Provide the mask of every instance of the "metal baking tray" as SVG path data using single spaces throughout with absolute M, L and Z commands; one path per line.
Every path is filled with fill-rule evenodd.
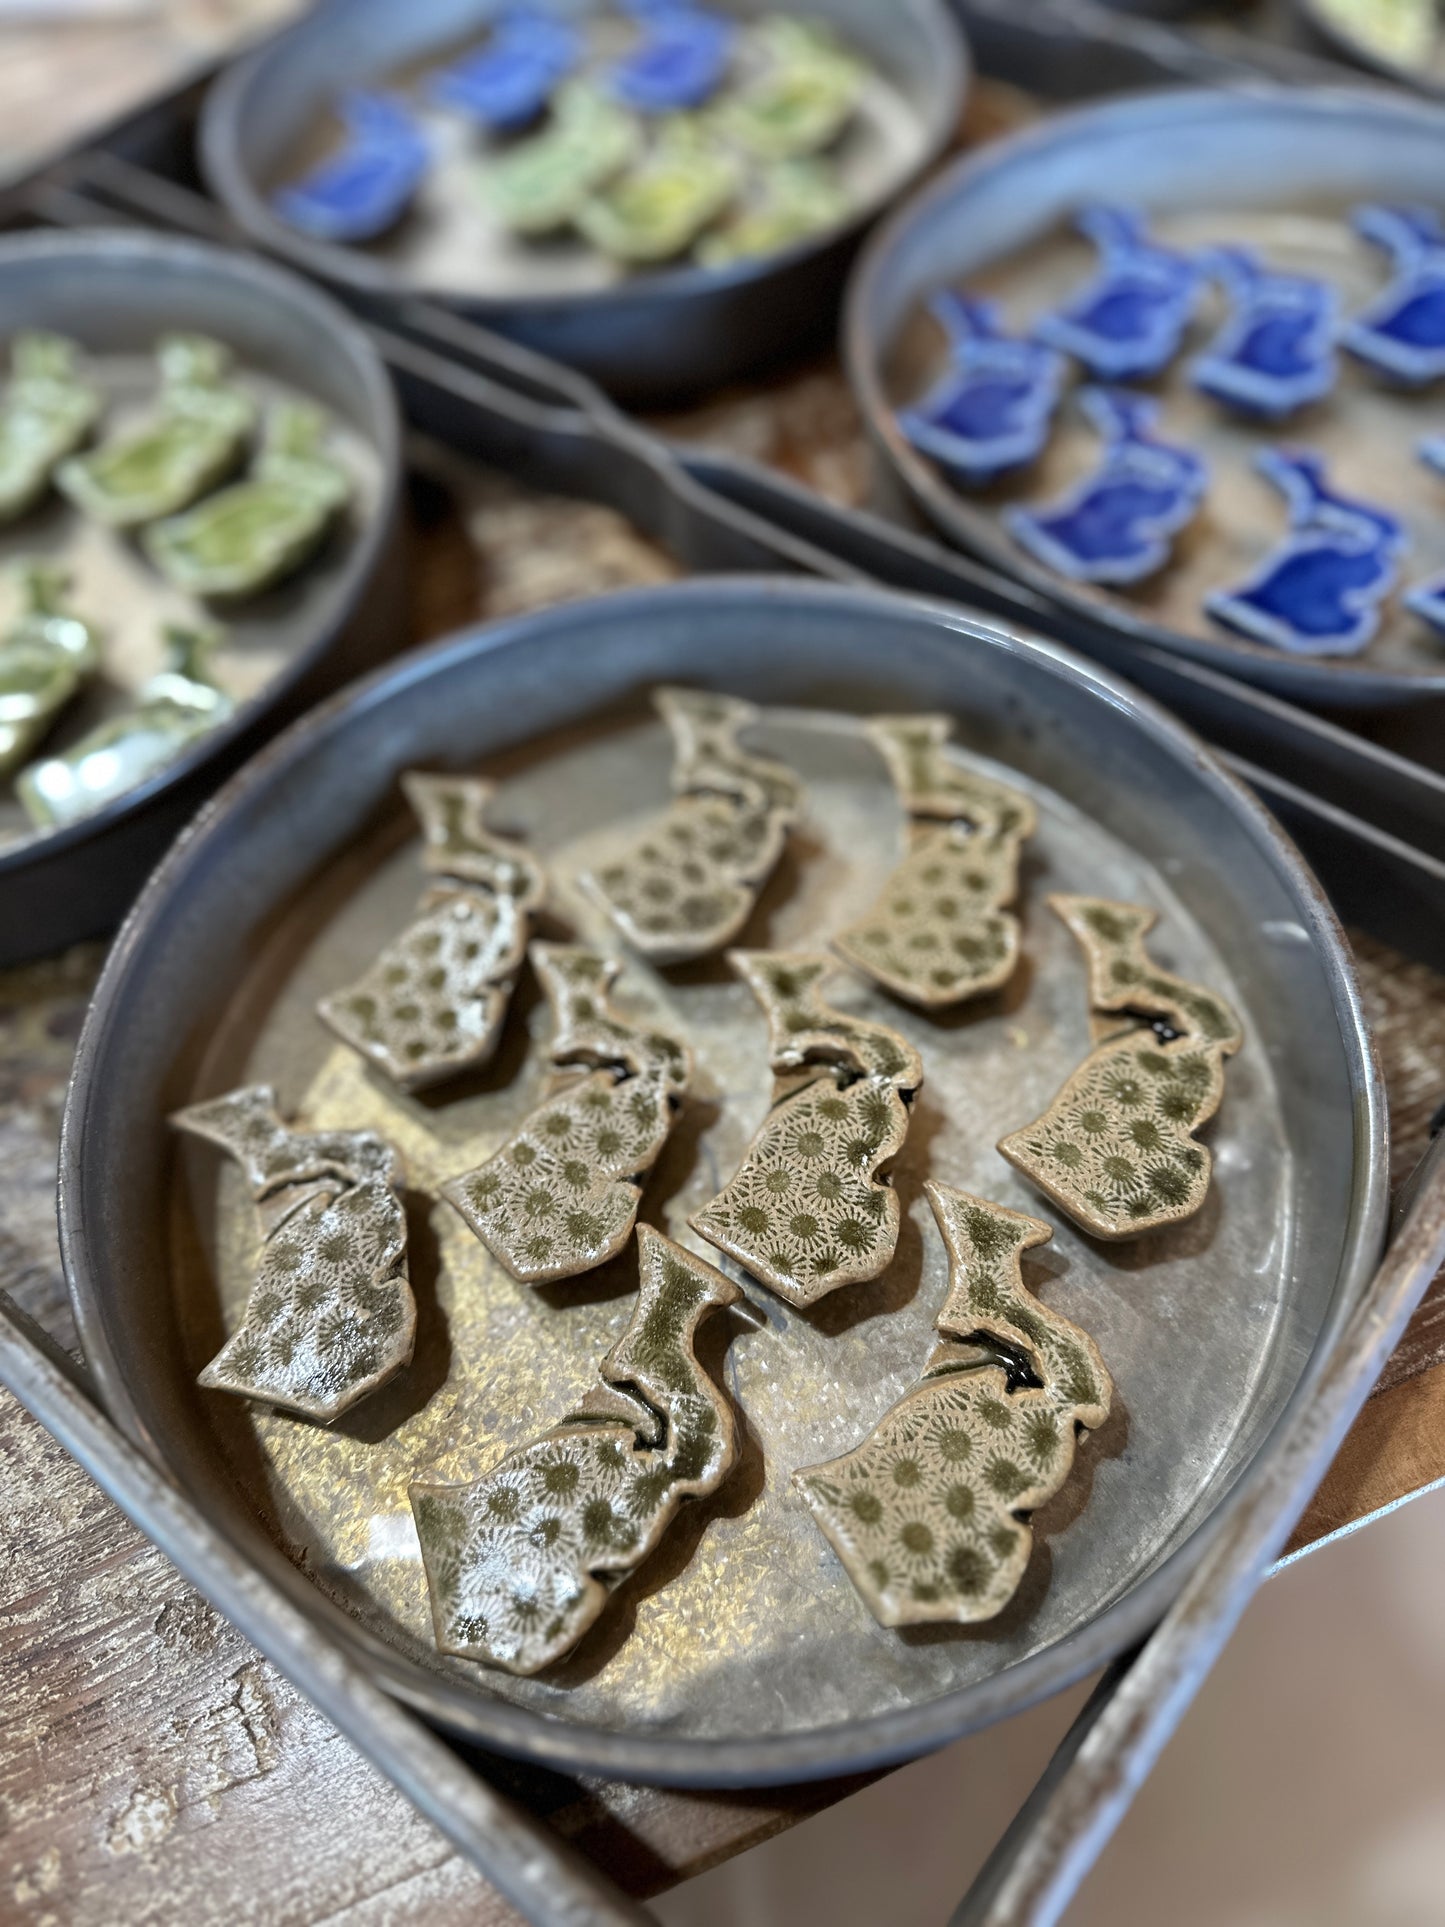
M 226 341 L 237 353 L 239 379 L 259 392 L 297 392 L 322 404 L 334 418 L 333 445 L 353 478 L 357 498 L 319 558 L 296 580 L 223 614 L 226 630 L 216 661 L 222 681 L 238 699 L 235 715 L 160 773 L 73 825 L 47 833 L 32 831 L 7 783 L 0 798 L 0 964 L 37 956 L 114 927 L 145 875 L 207 793 L 281 722 L 373 663 L 394 644 L 404 596 L 400 523 L 400 423 L 391 385 L 366 334 L 333 301 L 286 271 L 191 239 L 114 231 L 19 234 L 0 239 L 0 337 L 38 326 L 79 341 L 91 375 L 111 401 L 133 402 L 155 381 L 151 356 L 158 335 L 191 329 Z M 45 552 L 73 569 L 75 608 L 106 627 L 104 673 L 46 740 L 61 747 L 126 699 L 160 664 L 159 623 L 187 613 L 124 539 L 96 529 L 56 497 L 0 532 L 0 558 Z
M 422 294 L 577 367 L 632 403 L 655 402 L 715 387 L 828 336 L 847 265 L 867 224 L 941 154 L 954 135 L 966 99 L 969 67 L 966 45 L 945 0 L 828 0 L 809 9 L 865 55 L 875 71 L 838 161 L 857 208 L 843 226 L 767 258 L 718 269 L 685 265 L 628 274 L 608 267 L 590 247 L 516 243 L 480 218 L 470 156 L 442 149 L 426 204 L 392 236 L 367 248 L 322 244 L 298 234 L 272 212 L 268 193 L 292 154 L 325 123 L 338 90 L 409 73 L 466 45 L 498 10 L 497 0 L 331 0 L 229 68 L 209 93 L 202 115 L 200 152 L 211 188 L 251 240 L 337 288 L 386 306 L 402 297 Z M 743 19 L 768 10 L 759 0 L 739 0 Z
M 888 593 L 750 578 L 682 585 L 574 604 L 464 635 L 408 658 L 297 724 L 231 784 L 159 868 L 111 954 L 78 1052 L 62 1145 L 61 1246 L 85 1353 L 116 1422 L 380 1683 L 455 1732 L 542 1765 L 688 1785 L 745 1785 L 848 1774 L 919 1753 L 1060 1688 L 1133 1644 L 1162 1614 L 1269 1455 L 1269 1438 L 1308 1395 L 1378 1259 L 1388 1186 L 1383 1094 L 1338 925 L 1287 841 L 1249 795 L 1166 713 L 1066 650 Z M 896 859 L 900 828 L 884 771 L 852 719 L 877 710 L 946 710 L 965 749 L 1032 791 L 1042 814 L 1025 893 L 1031 978 L 996 1005 L 938 1024 L 852 983 L 847 1007 L 904 1028 L 928 1077 L 895 1178 L 913 1229 L 887 1278 L 812 1318 L 769 1305 L 767 1332 L 734 1338 L 726 1370 L 751 1441 L 743 1474 L 680 1542 L 620 1590 L 589 1642 L 551 1680 L 519 1681 L 435 1654 L 420 1558 L 407 1533 L 406 1480 L 433 1461 L 485 1463 L 569 1403 L 625 1316 L 630 1260 L 566 1293 L 523 1293 L 434 1194 L 441 1177 L 486 1155 L 534 1102 L 543 1068 L 535 1050 L 448 1101 L 407 1099 L 382 1086 L 314 1018 L 315 998 L 362 968 L 416 898 L 416 848 L 397 806 L 396 778 L 407 767 L 477 769 L 500 782 L 493 810 L 548 862 L 558 912 L 589 941 L 606 942 L 606 923 L 574 886 L 605 824 L 637 823 L 667 798 L 665 732 L 638 707 L 648 687 L 681 678 L 767 705 L 758 742 L 801 772 L 809 799 L 792 860 L 753 927 L 751 941 L 814 949 L 872 898 Z M 901 1638 L 874 1625 L 787 1487 L 791 1469 L 845 1446 L 915 1378 L 945 1281 L 920 1192 L 926 1174 L 1027 1209 L 1032 1195 L 991 1149 L 1006 1127 L 1041 1108 L 1088 1042 L 1071 943 L 1039 904 L 1057 886 L 1157 904 L 1168 965 L 1229 995 L 1249 1032 L 1211 1141 L 1220 1175 L 1214 1202 L 1190 1228 L 1116 1250 L 1059 1228 L 1048 1298 L 1092 1332 L 1115 1375 L 1119 1417 L 1081 1462 L 1083 1483 L 1034 1523 L 1042 1551 L 1015 1606 L 996 1625 Z M 193 1381 L 249 1287 L 252 1207 L 209 1157 L 181 1159 L 165 1120 L 179 1104 L 258 1080 L 312 1124 L 368 1123 L 400 1145 L 414 1193 L 424 1323 L 413 1373 L 354 1423 L 323 1431 L 199 1393 Z M 665 973 L 624 959 L 632 1003 L 699 1049 L 698 1101 L 651 1180 L 646 1208 L 676 1230 L 738 1160 L 770 1088 L 750 995 L 721 968 Z

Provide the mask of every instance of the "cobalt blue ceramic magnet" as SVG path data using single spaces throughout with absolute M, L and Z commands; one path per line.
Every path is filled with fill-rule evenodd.
M 1386 378 L 1407 385 L 1422 385 L 1445 375 L 1445 232 L 1438 214 L 1431 208 L 1364 206 L 1351 216 L 1357 232 L 1392 256 L 1394 275 L 1386 289 L 1358 316 L 1347 322 L 1338 336 L 1343 347 Z
M 1032 463 L 1046 445 L 1068 366 L 1063 356 L 1040 344 L 1006 336 L 1000 329 L 995 305 L 948 289 L 932 297 L 928 309 L 948 337 L 949 366 L 916 405 L 898 414 L 898 426 L 914 447 L 940 464 L 956 480 L 969 487 L 984 485 L 1001 473 Z
M 1207 489 L 1208 471 L 1202 459 L 1190 450 L 1153 439 L 1148 432 L 1159 411 L 1153 400 L 1124 392 L 1090 388 L 1081 391 L 1080 402 L 1106 444 L 1097 470 L 1052 504 L 1037 509 L 1012 508 L 1002 518 L 1014 540 L 1051 569 L 1073 581 L 1119 585 L 1145 580 L 1169 560 L 1172 538 L 1194 515 Z
M 356 92 L 342 97 L 336 110 L 346 132 L 346 143 L 300 180 L 283 187 L 273 196 L 273 210 L 292 227 L 322 241 L 346 243 L 372 240 L 393 226 L 404 215 L 432 159 L 428 142 L 402 102 L 392 96 Z
M 704 105 L 722 85 L 737 37 L 735 23 L 709 11 L 675 0 L 634 0 L 629 10 L 638 18 L 643 37 L 610 71 L 611 92 L 624 105 L 640 113 L 656 114 L 695 109 Z
M 1399 519 L 1369 504 L 1334 494 L 1326 485 L 1322 458 L 1307 449 L 1266 449 L 1257 459 L 1256 468 L 1283 493 L 1288 509 L 1290 532 L 1251 576 L 1235 588 L 1210 592 L 1203 606 L 1214 619 L 1243 634 L 1296 655 L 1325 656 L 1356 654 L 1366 646 L 1378 626 L 1380 604 L 1393 588 L 1407 539 Z
M 1232 312 L 1210 345 L 1190 366 L 1191 378 L 1196 388 L 1239 413 L 1277 420 L 1328 394 L 1337 373 L 1333 339 L 1338 304 L 1335 289 L 1316 278 L 1270 270 L 1251 250 L 1222 246 L 1203 258 L 1223 284 Z
M 438 105 L 459 111 L 488 130 L 501 133 L 525 128 L 545 110 L 557 85 L 582 61 L 582 39 L 574 26 L 552 14 L 521 8 L 501 14 L 483 46 L 432 77 L 429 92 Z
M 1404 598 L 1406 606 L 1433 628 L 1445 635 L 1445 573 L 1418 584 L 1407 592 Z M 1417 452 L 1423 463 L 1445 477 L 1445 436 L 1426 438 L 1417 445 Z
M 1074 225 L 1098 248 L 1100 259 L 1095 275 L 1059 309 L 1040 317 L 1033 331 L 1038 340 L 1077 357 L 1093 375 L 1106 380 L 1128 380 L 1158 374 L 1176 355 L 1205 280 L 1202 268 L 1194 259 L 1158 245 L 1148 237 L 1141 215 L 1129 208 L 1096 204 L 1080 211 Z

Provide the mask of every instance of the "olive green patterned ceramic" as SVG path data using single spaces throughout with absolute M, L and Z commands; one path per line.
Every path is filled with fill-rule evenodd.
M 1216 1113 L 1223 1093 L 1223 1058 L 1239 1050 L 1244 1032 L 1226 1000 L 1153 965 L 1143 943 L 1158 914 L 1138 905 L 1056 894 L 1048 902 L 1083 948 L 1089 971 L 1089 996 L 1099 1042 L 1040 1118 L 999 1142 L 999 1151 L 1086 1230 L 1101 1238 L 1126 1238 L 1192 1216 L 1203 1203 L 1211 1181 L 1212 1157 L 1192 1134 Z
M 922 1060 L 897 1032 L 881 1024 L 845 1015 L 824 1002 L 817 987 L 834 967 L 825 955 L 733 951 L 728 959 L 761 1003 L 769 1024 L 771 1067 L 779 1080 L 773 1104 L 728 1186 L 688 1220 L 696 1231 L 744 1265 L 760 1282 L 795 1306 L 807 1306 L 843 1286 L 877 1277 L 893 1259 L 901 1220 L 897 1194 L 878 1174 L 900 1151 L 908 1131 L 910 1102 L 923 1081 Z
M 551 1432 L 503 1458 L 486 1477 L 471 1485 L 412 1483 L 410 1493 L 431 1599 L 437 1645 L 442 1651 L 528 1675 L 565 1655 L 596 1620 L 613 1588 L 657 1547 L 683 1500 L 715 1492 L 737 1461 L 736 1424 L 729 1400 L 698 1362 L 694 1348 L 697 1329 L 708 1312 L 743 1300 L 740 1288 L 698 1257 L 645 1225 L 638 1228 L 639 1294 L 630 1325 L 599 1367 L 599 1385 Z
M 629 943 L 649 960 L 664 964 L 694 959 L 722 946 L 740 931 L 778 860 L 802 799 L 801 784 L 781 763 L 743 751 L 738 738 L 760 715 L 755 706 L 737 699 L 678 688 L 657 690 L 653 700 L 674 738 L 673 804 L 620 855 L 581 880 L 585 888 L 608 911 Z
M 190 744 L 227 719 L 235 709 L 232 700 L 212 679 L 206 662 L 219 637 L 217 631 L 167 628 L 168 664 L 141 688 L 134 708 L 107 719 L 57 756 L 41 760 L 23 770 L 16 783 L 17 795 L 37 828 L 48 829 L 74 822 L 150 778 L 176 760 Z
M 815 154 L 839 137 L 856 110 L 866 77 L 866 68 L 825 25 L 780 16 L 760 26 L 755 39 L 765 63 L 757 75 L 729 96 L 715 111 L 715 124 L 745 151 L 764 160 L 784 160 Z
M 691 247 L 702 232 L 724 213 L 742 186 L 742 170 L 735 156 L 702 127 L 678 115 L 636 164 L 577 208 L 575 226 L 602 253 L 623 264 L 638 265 L 670 261 Z
M 536 943 L 529 954 L 556 1018 L 551 1056 L 558 1065 L 584 1064 L 595 1068 L 557 1088 L 492 1158 L 442 1185 L 443 1194 L 513 1276 L 530 1285 L 580 1274 L 618 1254 L 632 1233 L 645 1177 L 665 1144 L 691 1076 L 690 1052 L 671 1036 L 628 1022 L 609 1002 L 608 992 L 621 966 L 585 947 Z
M 253 1284 L 242 1322 L 199 1376 L 200 1385 L 256 1399 L 313 1420 L 331 1422 L 411 1361 L 417 1313 L 407 1274 L 407 1238 L 396 1154 L 387 1141 L 371 1131 L 293 1132 L 276 1115 L 275 1093 L 269 1086 L 252 1086 L 182 1110 L 171 1119 L 176 1128 L 215 1142 L 239 1162 L 256 1206 L 262 1237 Z
M 12 567 L 23 598 L 22 612 L 0 640 L 0 777 L 6 776 L 24 762 L 100 662 L 100 632 L 66 609 L 63 603 L 70 583 L 67 571 L 42 560 L 26 560 Z
M 176 586 L 194 595 L 238 598 L 259 593 L 295 573 L 316 551 L 353 492 L 347 470 L 321 452 L 327 418 L 310 404 L 281 403 L 270 416 L 262 449 L 249 475 L 186 512 L 161 520 L 145 531 L 142 543 L 154 563 Z
M 515 233 L 532 237 L 558 232 L 574 220 L 584 203 L 636 159 L 642 141 L 637 120 L 594 85 L 573 81 L 559 89 L 553 103 L 551 122 L 542 132 L 502 150 L 484 165 L 480 178 L 482 194 L 505 225 Z
M 232 358 L 225 345 L 202 335 L 174 335 L 163 338 L 156 350 L 162 388 L 155 409 L 140 426 L 120 429 L 91 452 L 65 460 L 54 473 L 57 486 L 80 510 L 111 527 L 134 528 L 180 511 L 225 478 L 241 459 L 256 416 L 255 403 L 246 395 L 225 382 Z
M 925 1366 L 923 1381 L 900 1400 L 858 1448 L 837 1460 L 795 1472 L 793 1480 L 873 1615 L 887 1627 L 934 1621 L 974 1622 L 994 1617 L 1014 1595 L 1028 1563 L 1033 1542 L 1027 1516 L 1059 1491 L 1072 1467 L 1077 1432 L 1102 1425 L 1110 1410 L 1113 1386 L 1096 1347 L 1078 1328 L 1040 1304 L 1022 1285 L 1021 1254 L 1052 1238 L 1048 1224 L 931 1180 L 925 1187 L 950 1260 L 950 1290 L 936 1324 L 942 1337 Z
M 101 415 L 101 393 L 82 377 L 76 345 L 63 336 L 43 332 L 18 334 L 11 348 L 12 375 L 0 407 L 0 525 L 16 519 L 39 501 L 49 486 L 55 466 L 79 446 Z
M 525 956 L 531 916 L 546 893 L 546 873 L 519 843 L 488 831 L 484 817 L 495 786 L 484 781 L 407 772 L 400 781 L 424 831 L 424 868 L 446 881 L 423 897 L 417 916 L 384 950 L 364 976 L 318 1003 L 318 1015 L 345 1041 L 400 1086 L 416 1091 L 489 1062 L 500 1037 L 516 976 Z
M 724 267 L 734 262 L 773 254 L 842 223 L 850 214 L 853 201 L 831 167 L 817 161 L 802 159 L 762 166 L 747 199 L 723 225 L 696 244 L 696 259 L 706 267 Z
M 1035 806 L 1021 791 L 949 761 L 945 747 L 952 726 L 947 716 L 924 716 L 874 719 L 867 731 L 884 756 L 905 810 L 913 820 L 906 854 L 869 912 L 834 939 L 834 947 L 849 962 L 896 995 L 927 1008 L 943 1008 L 1002 986 L 1013 974 L 1019 955 L 1019 923 L 1004 907 L 1016 897 L 1021 846 L 1037 829 Z

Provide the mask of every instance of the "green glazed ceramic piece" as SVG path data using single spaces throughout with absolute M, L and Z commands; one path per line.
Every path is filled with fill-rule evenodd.
M 636 119 L 594 86 L 574 81 L 563 86 L 554 99 L 552 121 L 544 131 L 503 151 L 483 167 L 480 186 L 489 204 L 508 228 L 524 237 L 552 234 L 574 222 L 584 203 L 637 158 L 642 138 Z
M 12 522 L 37 503 L 49 487 L 55 466 L 81 444 L 101 415 L 102 394 L 82 377 L 75 343 L 50 333 L 27 333 L 16 336 L 11 353 L 12 375 L 0 407 L 0 524 Z
M 723 227 L 705 237 L 697 244 L 696 257 L 703 266 L 718 268 L 740 261 L 771 255 L 842 223 L 852 210 L 851 198 L 827 165 L 810 159 L 777 162 L 762 169 L 755 194 Z
M 766 63 L 757 75 L 738 89 L 715 110 L 715 125 L 746 152 L 760 160 L 781 161 L 816 154 L 837 140 L 854 114 L 867 76 L 866 68 L 824 25 L 781 16 L 761 24 L 753 41 Z
M 670 1133 L 693 1070 L 689 1051 L 672 1037 L 629 1023 L 613 1009 L 607 994 L 621 966 L 585 947 L 536 943 L 529 954 L 556 1018 L 551 1057 L 558 1066 L 582 1064 L 596 1067 L 561 1084 L 491 1159 L 443 1184 L 441 1193 L 516 1279 L 533 1285 L 582 1274 L 619 1253 L 632 1233 L 645 1179 Z
M 1314 0 L 1324 20 L 1380 58 L 1414 69 L 1423 68 L 1433 54 L 1440 31 L 1440 15 L 1436 0 Z
M 21 614 L 0 641 L 0 777 L 7 776 L 29 756 L 100 662 L 99 631 L 68 611 L 63 604 L 71 581 L 66 571 L 41 559 L 16 563 L 10 572 L 19 582 L 24 604 Z
M 327 418 L 310 404 L 289 403 L 278 406 L 269 420 L 265 442 L 249 476 L 213 495 L 185 513 L 161 521 L 146 530 L 142 542 L 152 561 L 176 586 L 194 595 L 236 598 L 257 594 L 290 576 L 312 557 L 353 492 L 347 471 L 320 452 Z
M 255 422 L 256 407 L 246 394 L 224 384 L 232 359 L 224 345 L 203 336 L 176 335 L 163 338 L 157 353 L 162 383 L 158 406 L 142 425 L 118 431 L 90 453 L 69 458 L 55 472 L 56 485 L 81 511 L 110 526 L 129 529 L 178 512 L 223 480 L 238 465 Z
M 141 688 L 135 709 L 107 719 L 61 754 L 30 765 L 18 778 L 15 789 L 36 827 L 48 830 L 77 821 L 165 769 L 196 739 L 223 723 L 235 709 L 230 697 L 211 680 L 206 661 L 218 639 L 218 632 L 167 628 L 169 665 Z
M 740 1288 L 698 1257 L 644 1224 L 638 1228 L 639 1290 L 636 1308 L 620 1341 L 601 1363 L 598 1386 L 571 1415 L 538 1439 L 504 1457 L 486 1477 L 472 1484 L 412 1483 L 410 1493 L 432 1604 L 437 1646 L 445 1652 L 523 1674 L 533 1674 L 568 1654 L 598 1617 L 613 1589 L 656 1548 L 684 1500 L 715 1493 L 737 1461 L 736 1423 L 729 1399 L 700 1366 L 694 1349 L 698 1327 L 709 1312 L 744 1300 Z
M 769 1021 L 771 1066 L 779 1080 L 773 1105 L 728 1186 L 688 1221 L 702 1236 L 745 1266 L 761 1283 L 795 1306 L 809 1306 L 834 1290 L 878 1276 L 893 1259 L 901 1218 L 896 1192 L 878 1173 L 901 1151 L 909 1125 L 909 1106 L 924 1077 L 920 1059 L 900 1035 L 886 1026 L 844 1015 L 825 1004 L 816 988 L 834 965 L 822 955 L 732 951 L 728 961 L 754 992 Z
M 408 772 L 401 784 L 424 830 L 425 869 L 448 880 L 423 898 L 417 916 L 358 981 L 319 1002 L 318 1015 L 348 1044 L 402 1088 L 416 1091 L 488 1062 L 496 1049 L 517 975 L 525 955 L 531 916 L 546 893 L 545 872 L 520 844 L 487 831 L 484 819 L 495 786 L 484 781 Z
M 701 233 L 723 214 L 736 197 L 742 184 L 742 169 L 736 157 L 695 122 L 679 115 L 637 164 L 578 208 L 574 223 L 583 236 L 608 257 L 628 265 L 647 265 L 671 260 L 691 247 Z
M 895 995 L 929 1009 L 941 1009 L 1003 986 L 1016 969 L 1020 934 L 1018 920 L 1003 907 L 1016 898 L 1021 845 L 1036 829 L 1036 812 L 1029 798 L 1001 782 L 951 764 L 944 749 L 952 726 L 945 715 L 878 719 L 867 726 L 887 762 L 904 807 L 914 819 L 907 852 L 871 911 L 833 941 L 845 959 Z
M 761 713 L 746 701 L 678 688 L 657 690 L 654 700 L 673 737 L 675 754 L 672 782 L 678 798 L 617 858 L 580 879 L 585 889 L 607 910 L 630 945 L 652 961 L 664 964 L 694 959 L 719 948 L 739 933 L 777 862 L 802 801 L 802 785 L 781 763 L 743 751 L 738 737 Z
M 1127 1238 L 1192 1216 L 1204 1202 L 1211 1178 L 1212 1156 L 1192 1135 L 1216 1113 L 1223 1093 L 1223 1059 L 1240 1048 L 1244 1033 L 1226 1000 L 1153 965 L 1142 940 L 1157 920 L 1157 913 L 1143 906 L 1058 894 L 1047 901 L 1080 943 L 1088 963 L 1096 1034 L 1101 1039 L 1040 1119 L 1000 1141 L 999 1151 L 1086 1231 L 1105 1239 Z
M 974 1623 L 994 1617 L 1012 1598 L 1028 1565 L 1033 1541 L 1027 1516 L 1061 1489 L 1072 1467 L 1078 1431 L 1096 1429 L 1108 1417 L 1114 1387 L 1097 1349 L 1085 1333 L 1039 1303 L 1022 1285 L 1021 1254 L 1050 1240 L 1052 1228 L 1038 1220 L 932 1181 L 925 1188 L 949 1253 L 952 1286 L 936 1325 L 943 1337 L 928 1361 L 922 1383 L 900 1399 L 858 1449 L 834 1461 L 795 1472 L 794 1482 L 876 1620 L 888 1627 L 931 1622 Z
M 261 1238 L 254 1281 L 241 1324 L 201 1374 L 198 1384 L 255 1399 L 322 1423 L 331 1422 L 406 1366 L 412 1357 L 417 1312 L 407 1273 L 407 1236 L 397 1157 L 390 1143 L 370 1131 L 296 1132 L 280 1121 L 272 1088 L 255 1085 L 185 1109 L 171 1119 L 176 1128 L 216 1143 L 240 1164 L 258 1210 Z

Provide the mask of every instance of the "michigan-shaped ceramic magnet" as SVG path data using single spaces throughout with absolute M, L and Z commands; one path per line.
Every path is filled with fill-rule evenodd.
M 344 95 L 334 106 L 344 132 L 343 144 L 300 179 L 280 187 L 272 197 L 272 208 L 288 225 L 318 241 L 354 244 L 375 239 L 397 224 L 408 210 L 430 166 L 432 157 L 429 143 L 404 103 L 395 96 L 357 91 Z
M 1140 379 L 1160 373 L 1177 354 L 1204 285 L 1204 270 L 1197 259 L 1159 244 L 1149 236 L 1142 216 L 1132 208 L 1097 203 L 1081 210 L 1074 221 L 1077 230 L 1095 245 L 1099 258 L 1094 275 L 1058 309 L 1040 316 L 1034 325 L 1035 338 L 1078 359 L 1095 378 L 1108 381 Z
M 927 393 L 913 406 L 898 411 L 898 426 L 911 443 L 966 487 L 983 486 L 1002 473 L 1033 463 L 1047 443 L 1068 367 L 1064 357 L 1051 347 L 1003 333 L 995 305 L 955 290 L 942 290 L 929 301 L 929 312 L 946 335 L 948 365 Z
M 1228 317 L 1205 351 L 1190 364 L 1190 378 L 1200 391 L 1242 415 L 1279 420 L 1330 393 L 1338 367 L 1333 347 L 1338 305 L 1335 289 L 1318 278 L 1268 269 L 1253 252 L 1242 248 L 1216 248 L 1203 258 L 1222 286 L 1230 309 Z
M 1436 209 L 1420 206 L 1391 207 L 1365 206 L 1354 211 L 1353 223 L 1358 232 L 1389 255 L 1394 269 L 1390 283 L 1361 314 L 1349 320 L 1340 332 L 1340 343 L 1354 356 L 1391 381 L 1416 387 L 1445 376 L 1445 228 Z
M 432 76 L 428 92 L 435 104 L 458 111 L 486 130 L 506 134 L 526 127 L 545 111 L 554 89 L 581 63 L 585 47 L 577 26 L 554 12 L 519 6 L 501 12 L 482 46 Z
M 20 614 L 0 638 L 0 779 L 10 774 L 24 762 L 100 664 L 100 632 L 65 606 L 70 580 L 66 570 L 39 558 L 13 564 L 10 573 L 19 587 L 22 603 Z
M 687 0 L 634 0 L 626 9 L 634 15 L 640 32 L 636 43 L 612 67 L 607 80 L 614 97 L 627 108 L 650 116 L 702 108 L 725 81 L 738 33 L 736 22 Z
M 0 525 L 14 520 L 31 508 L 47 491 L 56 465 L 79 446 L 101 415 L 102 396 L 83 374 L 75 343 L 52 333 L 30 332 L 17 335 L 11 347 L 11 377 L 0 404 Z

